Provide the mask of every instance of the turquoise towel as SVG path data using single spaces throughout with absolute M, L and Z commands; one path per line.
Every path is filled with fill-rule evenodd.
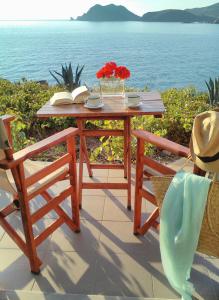
M 195 253 L 198 243 L 199 236 L 204 213 L 209 188 L 211 180 L 207 178 L 184 172 L 179 172 L 174 177 L 164 198 L 160 219 L 160 246 L 162 262 L 165 273 L 172 287 L 182 296 L 182 300 L 192 300 L 193 286 L 188 280 L 190 277 L 190 273 Z

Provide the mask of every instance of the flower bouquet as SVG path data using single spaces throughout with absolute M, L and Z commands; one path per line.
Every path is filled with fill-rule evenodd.
M 124 83 L 125 79 L 126 79 L 130 77 L 130 71 L 124 66 L 119 66 L 114 62 L 107 62 L 96 74 L 97 77 L 100 81 L 100 93 L 102 97 L 106 97 L 117 96 L 125 97 L 125 88 Z

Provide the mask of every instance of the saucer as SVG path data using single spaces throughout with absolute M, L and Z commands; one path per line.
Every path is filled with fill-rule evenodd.
M 104 105 L 104 103 L 101 103 L 96 106 L 93 106 L 86 103 L 84 106 L 85 108 L 92 109 L 98 109 L 103 107 Z
M 140 107 L 142 104 L 142 102 L 140 102 L 136 105 L 132 104 L 128 104 L 127 102 L 127 107 L 134 108 Z

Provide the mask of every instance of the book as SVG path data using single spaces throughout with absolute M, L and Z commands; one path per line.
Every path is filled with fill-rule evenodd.
M 86 86 L 81 86 L 77 88 L 71 93 L 72 92 L 60 92 L 54 93 L 54 94 L 50 99 L 50 104 L 55 106 L 56 105 L 62 105 L 71 104 L 84 103 L 90 94 Z

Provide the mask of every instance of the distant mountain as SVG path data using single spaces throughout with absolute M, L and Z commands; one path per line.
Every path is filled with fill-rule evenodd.
M 187 11 L 198 16 L 209 16 L 214 18 L 215 19 L 219 18 L 219 3 L 217 3 L 206 7 L 190 9 L 185 10 Z
M 141 19 L 140 17 L 133 13 L 123 6 L 119 6 L 112 4 L 104 6 L 100 5 L 96 5 L 92 7 L 88 10 L 88 12 L 77 18 L 77 20 L 84 21 L 94 21 L 98 22 L 103 21 L 140 21 Z
M 219 24 L 219 3 L 206 7 L 190 9 L 180 10 L 174 9 L 170 9 L 159 11 L 146 13 L 141 17 L 133 13 L 123 6 L 119 6 L 112 4 L 104 6 L 100 5 L 95 5 L 88 10 L 88 12 L 79 17 L 75 20 L 84 21 L 93 21 L 97 22 L 112 21 L 133 21 L 156 22 L 173 22 L 192 23 L 196 22 L 203 23 L 212 23 Z M 69 19 L 74 20 L 73 17 Z
M 202 22 L 211 22 L 214 20 L 210 17 L 208 16 L 203 16 L 195 15 L 190 12 L 183 10 L 171 9 L 167 9 L 169 10 L 165 10 L 154 12 L 149 12 L 143 15 L 142 17 L 142 21 L 149 22 L 181 22 L 185 23 Z

